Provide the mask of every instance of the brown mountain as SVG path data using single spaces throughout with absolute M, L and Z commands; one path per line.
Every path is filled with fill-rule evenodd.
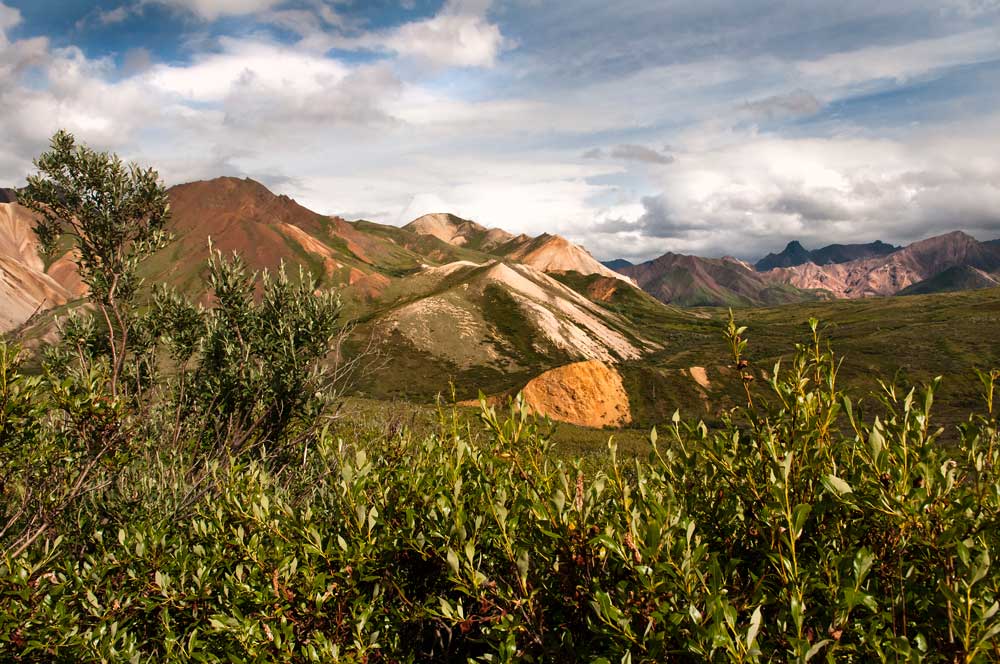
M 425 215 L 407 224 L 404 229 L 423 235 L 431 235 L 449 244 L 475 250 L 488 252 L 515 239 L 512 234 L 497 228 L 489 229 L 475 222 L 458 217 L 448 213 L 435 213 Z
M 476 250 L 531 266 L 546 272 L 578 272 L 585 275 L 595 274 L 622 279 L 621 274 L 603 265 L 583 248 L 558 235 L 545 233 L 534 238 L 524 235 L 515 236 L 501 229 L 488 229 L 477 223 L 448 214 L 430 214 L 419 218 L 404 227 L 405 230 L 436 237 L 453 245 Z
M 780 268 L 764 273 L 767 278 L 803 289 L 825 289 L 838 298 L 850 298 L 892 295 L 954 267 L 964 266 L 990 274 L 1000 269 L 1000 248 L 977 240 L 962 232 L 957 231 L 913 243 L 888 255 L 843 263 L 820 266 L 812 263 L 786 268 Z
M 357 286 L 357 294 L 365 298 L 377 295 L 389 278 L 417 270 L 427 263 L 449 262 L 465 255 L 444 242 L 367 222 L 349 222 L 341 218 L 318 214 L 300 205 L 289 197 L 272 193 L 263 185 L 253 180 L 224 177 L 175 186 L 168 191 L 172 216 L 169 228 L 176 240 L 151 261 L 150 275 L 170 282 L 191 293 L 203 288 L 203 269 L 209 255 L 208 240 L 224 253 L 238 252 L 253 270 L 275 270 L 283 263 L 294 269 L 301 265 L 306 268 L 326 286 Z
M 815 296 L 761 275 L 744 262 L 729 257 L 718 259 L 668 253 L 656 259 L 642 264 L 622 267 L 620 271 L 635 280 L 641 288 L 661 301 L 682 306 L 730 306 L 769 305 L 813 299 Z
M 595 274 L 613 278 L 622 279 L 623 275 L 603 265 L 583 248 L 558 235 L 551 235 L 546 233 L 532 239 L 515 241 L 503 247 L 505 257 L 515 261 L 529 265 L 546 272 L 576 272 L 586 275 Z
M 1000 274 L 991 274 L 967 265 L 958 265 L 946 269 L 929 278 L 911 285 L 898 292 L 899 296 L 974 290 L 986 288 L 992 288 L 1000 286 Z

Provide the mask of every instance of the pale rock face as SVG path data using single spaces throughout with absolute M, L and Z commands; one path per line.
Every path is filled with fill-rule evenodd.
M 447 213 L 434 213 L 420 217 L 409 224 L 404 228 L 418 234 L 434 236 L 446 243 L 456 246 L 466 246 L 477 240 L 480 250 L 488 251 L 514 239 L 513 235 L 500 229 L 488 229 L 472 221 L 462 219 Z
M 583 248 L 557 235 L 542 235 L 506 255 L 510 259 L 536 268 L 545 272 L 576 272 L 586 275 L 596 274 L 621 280 L 634 285 L 634 280 L 605 266 L 598 261 Z
M 47 273 L 40 252 L 40 245 L 32 229 L 34 219 L 30 211 L 14 203 L 1 203 L 0 208 L 0 332 L 7 332 L 19 326 L 35 313 L 59 306 L 76 297 L 73 285 L 80 283 L 75 268 L 70 261 L 59 260 L 52 266 L 60 268 L 56 274 Z

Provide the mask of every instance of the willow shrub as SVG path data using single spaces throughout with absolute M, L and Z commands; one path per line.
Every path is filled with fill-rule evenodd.
M 996 661 L 999 657 L 998 568 L 991 563 L 1000 542 L 997 417 L 992 395 L 1000 373 L 982 374 L 986 407 L 960 428 L 956 444 L 942 444 L 931 415 L 935 385 L 903 391 L 890 384 L 864 414 L 856 401 L 837 390 L 837 361 L 821 342 L 814 321 L 811 335 L 788 367 L 773 367 L 767 390 L 747 387 L 748 405 L 714 430 L 678 418 L 652 437 L 648 459 L 619 459 L 611 442 L 603 472 L 560 459 L 520 400 L 499 411 L 484 404 L 481 415 L 488 435 L 481 439 L 444 412 L 438 434 L 419 441 L 403 431 L 328 430 L 303 447 L 295 464 L 276 465 L 247 455 L 214 461 L 205 474 L 184 473 L 193 453 L 161 443 L 136 456 L 114 483 L 95 473 L 92 490 L 65 516 L 67 527 L 0 565 L 0 661 L 266 662 L 545 661 L 635 662 L 672 661 Z M 742 328 L 728 330 L 736 366 L 744 370 Z M 7 379 L 4 398 L 15 400 L 37 386 Z M 3 404 L 22 421 L 34 414 L 24 403 Z

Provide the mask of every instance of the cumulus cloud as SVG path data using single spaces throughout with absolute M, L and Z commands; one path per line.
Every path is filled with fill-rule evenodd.
M 466 0 L 448 0 L 439 12 L 431 18 L 405 23 L 393 29 L 369 32 L 355 37 L 334 39 L 333 43 L 342 48 L 356 48 L 389 52 L 431 67 L 493 67 L 505 44 L 505 40 L 498 25 L 485 17 L 489 3 Z
M 769 0 L 737 5 L 641 2 L 516 3 L 492 8 L 486 0 L 448 1 L 434 16 L 374 29 L 324 0 L 138 0 L 123 4 L 139 21 L 150 1 L 177 8 L 180 26 L 242 14 L 240 37 L 195 27 L 211 38 L 201 43 L 183 32 L 184 54 L 165 63 L 141 44 L 119 59 L 92 57 L 78 47 L 56 48 L 46 38 L 11 41 L 6 36 L 21 14 L 0 2 L 0 179 L 20 180 L 55 128 L 66 127 L 90 144 L 156 165 L 170 183 L 225 174 L 254 176 L 323 213 L 357 209 L 382 222 L 406 222 L 423 211 L 448 210 L 517 232 L 557 231 L 584 243 L 598 258 L 649 258 L 666 250 L 754 258 L 797 238 L 808 245 L 880 239 L 897 243 L 956 228 L 997 237 L 1000 120 L 991 120 L 1000 80 L 997 22 L 981 0 L 913 1 L 880 8 L 860 0 L 804 9 Z M 979 66 L 976 92 L 949 92 L 938 115 L 927 114 L 929 94 L 915 92 L 879 127 L 850 112 L 852 100 L 930 84 Z M 844 23 L 894 25 L 876 40 L 864 31 L 845 31 Z M 111 2 L 107 20 L 120 18 Z
M 952 230 L 964 230 L 986 240 L 1000 235 L 1000 161 L 990 156 L 998 146 L 974 145 L 974 133 L 950 126 L 947 131 L 927 132 L 906 142 L 852 138 L 802 139 L 747 135 L 742 142 L 691 155 L 673 169 L 660 194 L 642 197 L 643 213 L 635 218 L 598 222 L 592 226 L 593 233 L 646 238 L 649 244 L 638 256 L 648 258 L 668 250 L 719 256 L 728 254 L 754 259 L 796 238 L 808 246 L 837 242 L 887 241 L 901 244 Z M 988 126 L 1000 125 L 997 117 Z
M 0 3 L 0 32 L 5 32 L 11 28 L 17 26 L 22 20 L 20 12 L 18 9 L 8 6 L 4 3 Z

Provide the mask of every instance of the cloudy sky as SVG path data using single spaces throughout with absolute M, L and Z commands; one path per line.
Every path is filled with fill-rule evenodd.
M 0 183 L 19 185 L 56 128 L 67 128 L 87 143 L 157 167 L 168 184 L 223 175 L 250 176 L 318 211 L 399 224 L 427 212 L 448 211 L 516 232 L 559 232 L 581 242 L 600 258 L 647 259 L 667 251 L 755 258 L 796 238 L 808 246 L 879 239 L 900 243 L 959 228 L 987 240 L 1000 234 L 1000 0 L 790 2 L 786 0 L 444 0 L 0 0 Z

